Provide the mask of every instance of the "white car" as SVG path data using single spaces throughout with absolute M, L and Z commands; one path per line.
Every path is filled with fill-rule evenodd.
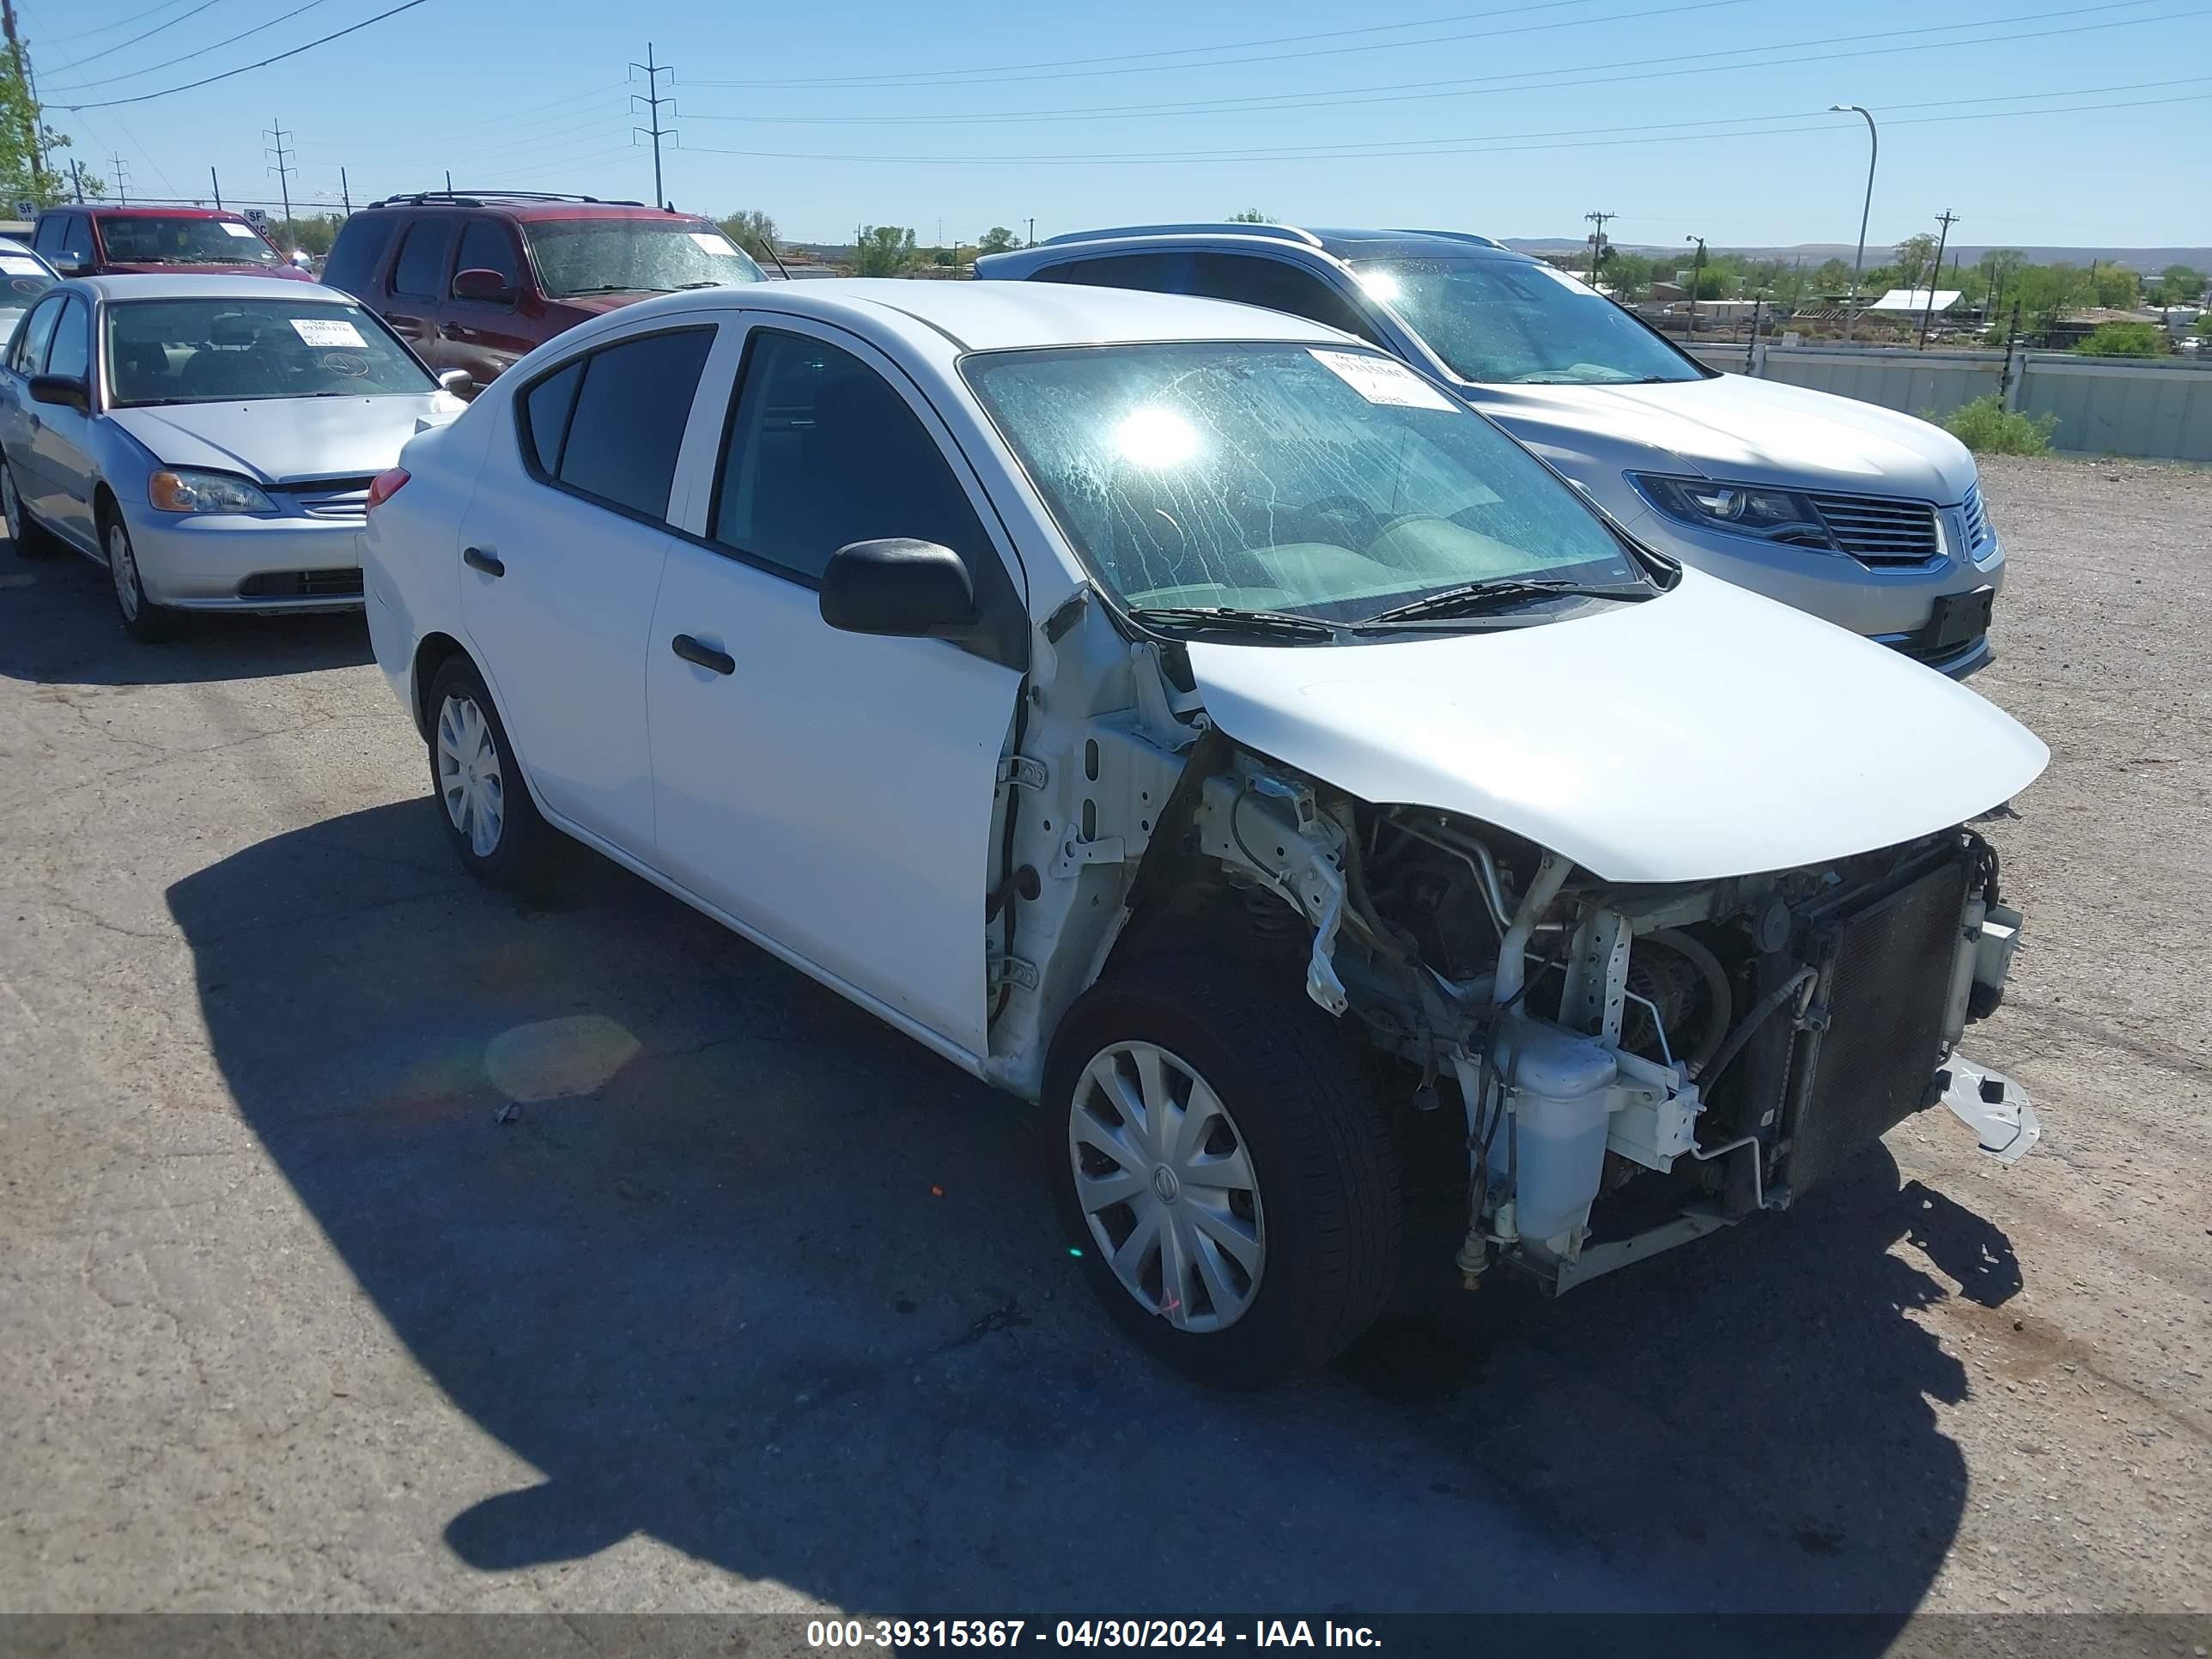
M 1396 360 L 1315 324 L 1206 300 L 1044 285 L 851 282 L 698 291 L 628 307 L 540 347 L 374 484 L 364 538 L 367 611 L 379 663 L 424 736 L 445 830 L 465 866 L 492 883 L 525 882 L 557 829 L 616 860 L 1048 1115 L 1058 1194 L 1093 1288 L 1148 1347 L 1211 1381 L 1250 1386 L 1328 1360 L 1376 1316 L 1394 1279 L 1402 1152 L 1446 1109 L 1469 1196 L 1459 1263 L 1470 1282 L 1504 1262 L 1560 1287 L 1790 1200 L 1940 1096 L 2008 1159 L 2038 1133 L 2018 1087 L 1953 1053 L 1967 1020 L 1996 1006 L 2018 932 L 1987 842 L 1961 824 L 2029 784 L 2048 757 L 2037 738 L 1970 690 L 1852 634 L 1647 552 L 1498 430 Z

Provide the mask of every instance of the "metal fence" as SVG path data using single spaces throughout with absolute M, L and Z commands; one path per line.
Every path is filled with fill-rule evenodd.
M 1760 342 L 1756 345 L 1698 345 L 1692 353 L 1711 368 L 1802 386 L 1937 419 L 1979 398 L 2002 394 L 2007 407 L 2033 416 L 2054 415 L 2053 447 L 2068 452 L 2212 463 L 2212 360 L 2100 358 L 2061 352 L 1941 349 Z

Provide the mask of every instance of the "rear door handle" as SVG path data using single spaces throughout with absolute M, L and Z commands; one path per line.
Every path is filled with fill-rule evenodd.
M 734 658 L 724 652 L 702 643 L 688 634 L 679 634 L 672 640 L 672 649 L 678 657 L 725 676 L 733 675 L 735 665 Z
M 462 556 L 465 563 L 495 578 L 503 577 L 506 568 L 503 561 L 489 551 L 473 546 L 464 548 Z

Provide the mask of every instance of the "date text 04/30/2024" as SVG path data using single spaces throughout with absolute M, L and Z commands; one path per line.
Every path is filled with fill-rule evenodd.
M 1381 1642 L 1371 1627 L 1327 1621 L 1261 1620 L 1245 1626 L 1218 1620 L 1103 1619 L 1060 1620 L 1051 1624 L 1024 1620 L 810 1620 L 805 1633 L 809 1645 L 818 1649 L 908 1648 L 1012 1648 L 1044 1643 L 1060 1649 L 1224 1648 L 1233 1644 L 1255 1648 L 1379 1648 Z

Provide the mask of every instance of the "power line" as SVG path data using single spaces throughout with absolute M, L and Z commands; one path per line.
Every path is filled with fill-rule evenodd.
M 1520 135 L 1498 135 L 1498 141 L 1468 140 L 1438 148 L 1392 149 L 1376 146 L 1145 153 L 1135 155 L 1112 152 L 1039 156 L 875 155 L 798 153 L 688 146 L 695 153 L 775 160 L 932 165 L 1091 165 L 1107 161 L 1120 165 L 1170 165 L 1229 161 L 1309 162 L 1318 160 L 1395 158 L 1620 147 L 1626 145 L 1776 136 L 1837 131 L 1837 123 L 1827 122 L 1808 125 L 1771 127 L 1754 134 L 1728 132 L 1662 133 L 1638 127 L 1638 137 L 1559 143 L 1501 142 Z M 1888 123 L 1893 125 L 1957 123 L 2212 101 L 2212 93 L 2172 97 L 1963 115 L 1917 117 Z M 1781 115 L 1739 118 L 1744 121 L 1772 121 L 1793 118 Z M 1425 140 L 1404 142 L 1437 146 L 1443 141 Z
M 149 101 L 227 80 L 299 55 L 425 3 L 427 0 L 403 0 L 403 3 L 368 18 L 301 46 L 253 63 L 181 85 L 125 98 L 78 104 L 63 104 L 58 106 L 70 112 L 108 108 Z
M 896 83 L 934 89 L 975 84 L 1007 84 L 1095 78 L 1106 75 L 1136 75 L 1273 63 L 1449 44 L 1473 40 L 1486 40 L 1723 8 L 1747 3 L 1750 0 L 1684 0 L 1680 3 L 1638 11 L 1497 29 L 1431 36 L 1419 40 L 1212 59 L 1202 63 L 1135 66 L 1119 70 L 1063 71 L 1042 75 L 987 76 Z M 700 86 L 759 87 L 764 85 L 797 85 L 821 88 L 842 83 L 834 82 L 774 82 L 709 80 L 692 82 Z M 1518 7 L 1474 16 L 1505 15 L 1542 8 Z M 2121 0 L 2122 3 L 2146 4 L 2150 0 Z M 880 83 L 868 89 L 884 89 Z
M 79 63 L 90 62 L 126 49 L 168 29 L 211 8 L 220 0 L 202 0 L 200 3 L 179 15 L 114 46 L 102 48 L 87 55 Z
M 326 0 L 307 0 L 304 4 L 224 40 L 169 58 L 161 64 L 109 76 L 47 90 L 70 94 L 138 77 L 173 68 L 177 64 L 202 57 L 270 28 L 319 5 L 326 3 Z
M 177 0 L 161 0 L 159 3 L 137 14 L 71 34 L 49 40 L 48 44 L 58 44 L 87 38 L 125 27 L 165 9 Z
M 686 118 L 777 125 L 1030 124 L 1115 118 L 1239 113 L 1313 107 L 1341 107 L 1468 96 L 1475 93 L 1547 92 L 1568 88 L 1728 72 L 1812 61 L 1826 62 L 2031 40 L 2169 21 L 2204 15 L 2201 9 L 2054 29 L 1875 47 L 1856 52 L 1820 52 L 1755 63 L 1707 63 L 1693 68 L 1651 70 L 1652 65 L 1684 64 L 1718 58 L 1735 58 L 1876 40 L 1895 42 L 1906 36 L 1957 32 L 1983 27 L 1975 23 L 1929 26 L 1910 30 L 1887 29 L 1842 36 L 1626 59 L 1468 77 L 1334 88 L 1297 94 L 1275 94 L 1164 103 L 1090 106 L 1072 110 L 852 117 L 787 117 L 696 112 Z M 2115 0 L 2115 3 L 2054 10 L 2008 20 L 2028 23 L 2142 5 L 2155 0 Z M 1650 71 L 1562 81 L 1557 76 L 1618 69 Z M 1512 80 L 1532 84 L 1504 86 Z

